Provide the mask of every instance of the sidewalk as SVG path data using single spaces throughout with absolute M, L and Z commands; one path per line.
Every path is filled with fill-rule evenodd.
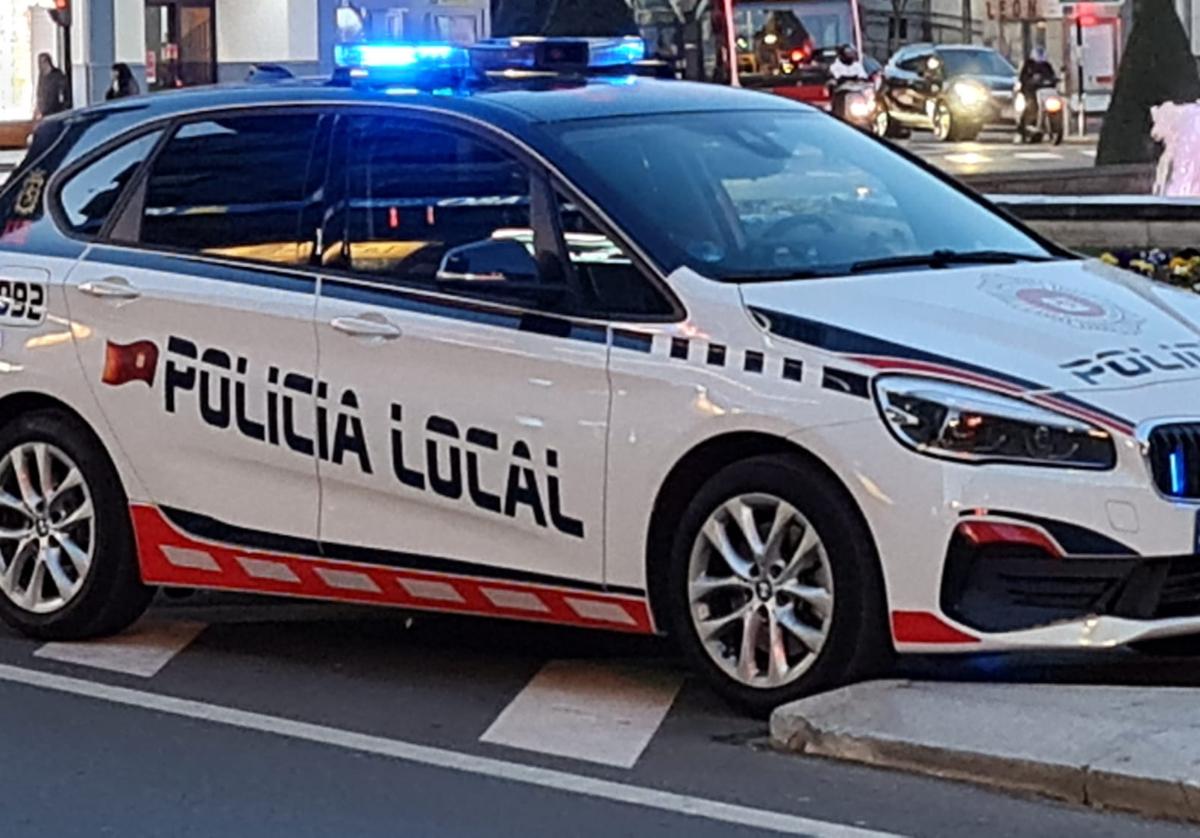
M 1200 820 L 1200 688 L 878 681 L 856 685 L 781 707 L 771 717 L 771 738 L 777 747 L 802 753 L 974 782 L 1011 791 L 1034 793 L 1094 807 L 1128 810 L 1145 816 Z

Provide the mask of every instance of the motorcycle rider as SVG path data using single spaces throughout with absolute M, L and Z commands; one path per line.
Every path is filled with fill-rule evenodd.
M 1019 127 L 1022 137 L 1030 126 L 1036 124 L 1039 115 L 1038 90 L 1055 87 L 1058 81 L 1056 72 L 1048 60 L 1045 48 L 1036 47 L 1022 64 L 1019 75 L 1019 88 L 1025 99 L 1026 107 L 1020 116 Z
M 845 80 L 867 80 L 868 74 L 855 48 L 847 43 L 838 48 L 835 60 L 830 67 L 830 73 L 832 81 L 835 86 Z
M 845 102 L 848 83 L 868 81 L 868 73 L 855 48 L 847 43 L 838 48 L 835 60 L 830 67 L 830 88 L 832 97 L 831 108 L 834 115 L 845 120 Z

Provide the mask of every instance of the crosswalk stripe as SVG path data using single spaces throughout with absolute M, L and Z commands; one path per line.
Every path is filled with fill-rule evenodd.
M 1061 154 L 1050 152 L 1018 152 L 1014 153 L 1014 158 L 1031 161 L 1039 161 L 1062 160 L 1063 158 Z
M 154 676 L 193 641 L 206 627 L 205 623 L 180 620 L 169 621 L 146 619 L 120 635 L 100 640 L 77 642 L 53 642 L 45 644 L 32 653 L 35 657 L 147 678 Z
M 284 737 L 397 760 L 571 794 L 727 824 L 736 829 L 760 829 L 809 838 L 895 838 L 894 834 L 860 827 L 631 784 L 387 738 L 214 704 L 68 677 L 51 673 L 0 664 L 0 681 L 17 684 L 229 727 Z
M 600 662 L 559 660 L 549 662 L 509 704 L 480 738 L 484 742 L 624 768 L 633 768 L 662 723 L 682 686 L 682 675 L 669 670 Z

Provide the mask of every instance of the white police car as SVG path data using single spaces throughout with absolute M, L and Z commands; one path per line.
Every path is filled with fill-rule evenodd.
M 1200 313 L 1195 298 L 1068 255 L 931 171 L 822 113 L 776 98 L 728 89 L 646 80 L 585 65 L 625 65 L 636 48 L 624 41 L 488 44 L 469 55 L 443 47 L 355 46 L 335 83 L 287 82 L 131 99 L 49 120 L 0 198 L 0 610 L 9 623 L 36 637 L 84 637 L 119 630 L 140 615 L 156 585 L 212 588 L 507 617 L 629 632 L 670 632 L 718 691 L 754 710 L 856 676 L 886 653 L 1101 647 L 1200 632 L 1200 560 L 1195 556 L 1200 478 Z

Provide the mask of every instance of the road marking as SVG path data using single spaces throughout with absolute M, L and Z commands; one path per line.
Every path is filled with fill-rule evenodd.
M 548 662 L 493 722 L 480 741 L 624 768 L 633 767 L 662 723 L 683 683 L 681 675 L 668 671 L 584 661 L 557 661 Z
M 1050 152 L 1016 152 L 1013 156 L 1018 159 L 1030 161 L 1039 161 L 1062 160 L 1063 158 L 1061 154 Z
M 1078 149 L 1078 152 L 1082 155 L 1094 159 L 1097 155 L 1097 149 L 1093 148 L 1087 148 L 1083 149 Z
M 815 838 L 898 838 L 893 834 L 676 793 L 407 742 L 218 705 L 0 664 L 0 681 L 24 685 L 236 728 L 276 735 L 414 763 L 620 803 L 741 826 Z
M 948 162 L 964 165 L 976 165 L 993 162 L 991 157 L 973 152 L 949 154 L 943 158 Z
M 153 677 L 196 638 L 206 627 L 205 623 L 179 620 L 173 621 L 143 620 L 122 634 L 102 640 L 75 642 L 51 642 L 40 647 L 32 654 L 39 658 L 112 671 L 145 678 Z

